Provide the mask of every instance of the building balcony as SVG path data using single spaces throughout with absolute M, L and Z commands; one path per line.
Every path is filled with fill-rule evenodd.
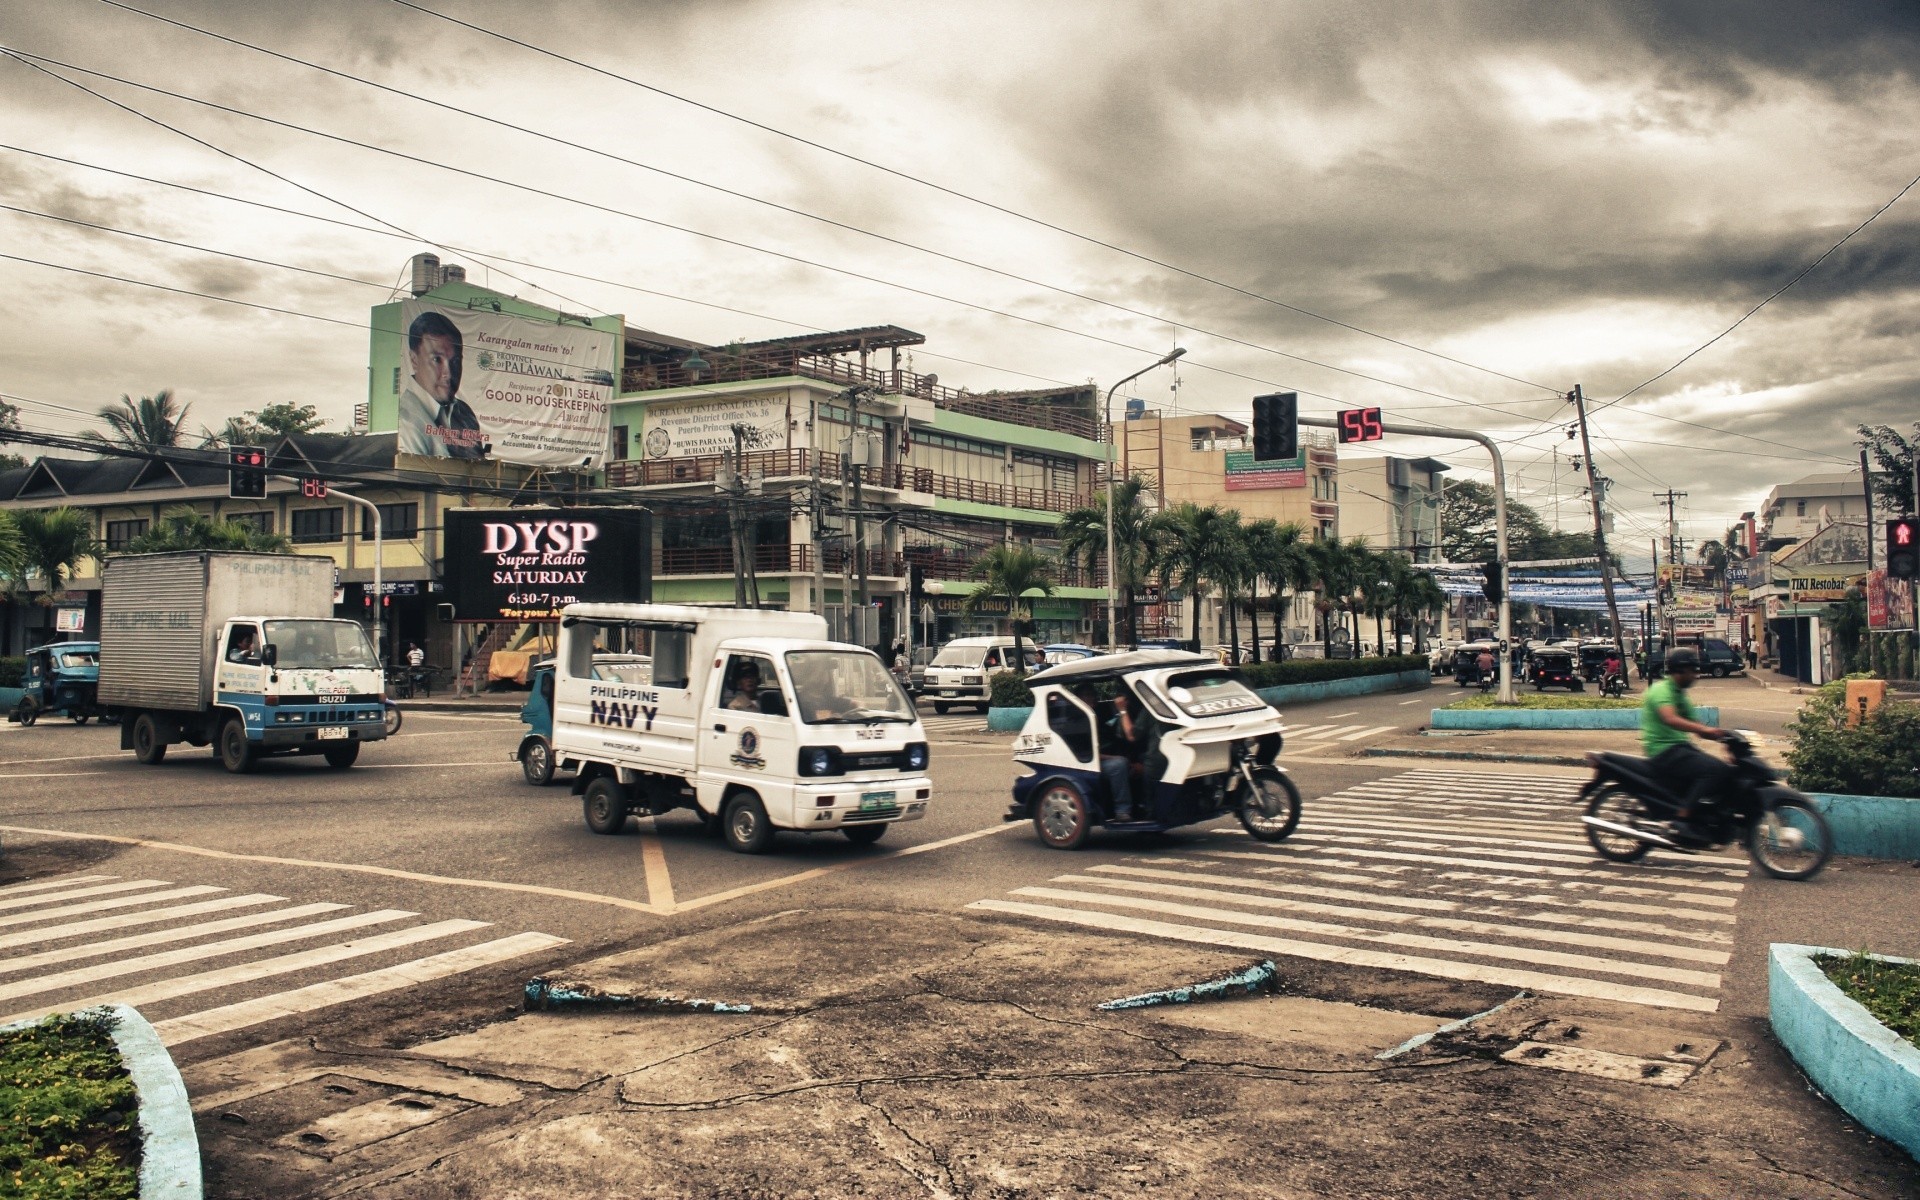
M 734 556 L 730 547 L 666 547 L 655 552 L 653 573 L 657 576 L 731 576 L 734 572 Z M 756 547 L 752 558 L 756 575 L 809 574 L 815 569 L 816 546 L 808 544 L 763 544 Z M 899 578 L 905 575 L 905 558 L 900 554 L 871 548 L 865 552 L 868 577 Z M 827 575 L 844 576 L 849 568 L 849 555 L 843 547 L 830 544 L 820 556 L 822 569 Z
M 898 464 L 859 467 L 861 486 L 929 494 L 935 497 L 1061 514 L 1089 504 L 1092 498 L 1081 494 L 987 482 L 938 474 L 930 469 Z M 669 486 L 717 482 L 727 459 L 718 455 L 662 459 L 622 460 L 606 464 L 607 485 L 615 487 Z M 767 479 L 806 477 L 814 465 L 812 450 L 798 449 L 748 452 L 745 456 L 745 470 L 762 472 Z M 831 483 L 837 470 L 837 455 L 820 455 L 820 465 Z

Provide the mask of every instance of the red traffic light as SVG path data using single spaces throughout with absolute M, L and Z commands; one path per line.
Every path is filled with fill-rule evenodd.
M 1888 578 L 1894 580 L 1920 580 L 1920 518 L 1899 518 L 1886 523 L 1886 569 Z
M 1915 545 L 1915 523 L 1911 521 L 1895 521 L 1890 524 L 1890 533 L 1891 543 L 1897 547 L 1909 547 Z

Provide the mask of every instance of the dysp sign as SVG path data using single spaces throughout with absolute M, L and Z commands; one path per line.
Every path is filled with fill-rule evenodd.
M 651 599 L 651 516 L 644 511 L 623 508 L 515 509 L 457 509 L 446 512 L 445 576 L 458 622 L 555 621 L 567 603 L 641 603 Z

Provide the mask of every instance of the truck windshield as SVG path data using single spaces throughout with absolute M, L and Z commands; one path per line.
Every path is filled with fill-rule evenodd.
M 1169 680 L 1168 695 L 1185 713 L 1196 717 L 1221 715 L 1254 710 L 1265 706 L 1266 702 L 1227 672 L 1223 670 L 1198 672 L 1176 676 Z
M 887 722 L 912 722 L 917 719 L 911 705 L 892 676 L 872 654 L 849 651 L 791 651 L 786 657 L 800 716 L 807 724 Z
M 276 647 L 277 667 L 281 669 L 337 669 L 354 668 L 377 669 L 378 664 L 363 627 L 354 622 L 337 620 L 283 620 L 266 622 L 266 642 Z
M 940 650 L 929 665 L 935 667 L 979 667 L 983 661 L 986 647 L 980 646 L 955 647 L 950 645 Z

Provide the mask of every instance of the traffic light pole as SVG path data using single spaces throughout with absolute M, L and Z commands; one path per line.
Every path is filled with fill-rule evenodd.
M 1498 701 L 1503 704 L 1515 703 L 1510 649 L 1511 633 L 1511 605 L 1509 583 L 1508 525 L 1505 492 L 1504 462 L 1497 446 L 1491 438 L 1473 431 L 1381 421 L 1379 427 L 1385 433 L 1474 442 L 1483 446 L 1492 458 L 1496 532 L 1496 553 L 1500 592 L 1498 607 L 1498 636 L 1500 643 Z M 1300 416 L 1297 424 L 1319 428 L 1339 429 L 1339 423 L 1336 419 Z
M 382 561 L 383 557 L 382 524 L 377 505 L 365 499 L 343 491 L 333 491 L 332 494 L 361 507 L 370 514 L 374 535 L 374 634 L 377 661 L 384 667 L 384 610 L 386 598 L 383 587 Z

